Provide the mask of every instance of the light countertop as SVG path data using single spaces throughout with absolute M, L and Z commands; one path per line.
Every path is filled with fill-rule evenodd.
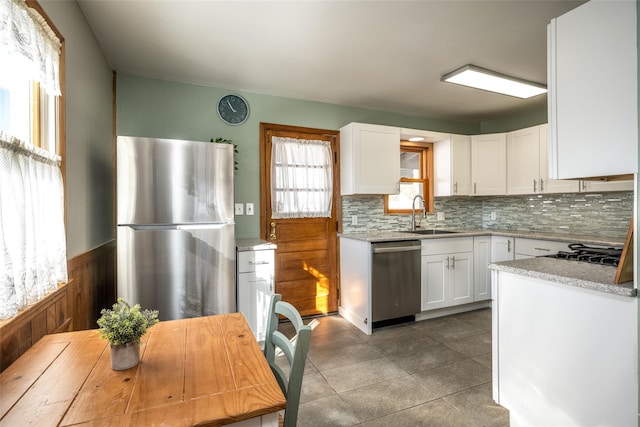
M 372 242 L 425 239 L 433 239 L 462 237 L 485 236 L 498 236 L 524 238 L 586 244 L 608 246 L 622 246 L 625 241 L 625 237 L 613 237 L 609 238 L 601 236 L 584 234 L 553 233 L 530 231 L 504 230 L 452 229 L 441 228 L 444 230 L 455 231 L 455 233 L 430 235 L 416 234 L 406 231 L 384 231 L 357 233 L 343 233 L 338 235 L 342 238 L 347 238 Z
M 515 260 L 489 264 L 490 268 L 496 270 L 563 284 L 588 289 L 624 296 L 633 297 L 638 296 L 633 281 L 620 284 L 613 283 L 617 268 L 614 266 L 543 257 L 527 259 Z
M 238 251 L 270 250 L 276 249 L 277 245 L 273 243 L 257 238 L 246 238 L 242 239 L 236 239 L 236 247 Z

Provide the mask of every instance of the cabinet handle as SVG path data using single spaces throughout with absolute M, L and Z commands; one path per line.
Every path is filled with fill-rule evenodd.
M 248 262 L 250 263 L 248 264 L 255 265 L 261 265 L 270 264 L 270 262 L 268 261 L 258 261 L 252 260 Z
M 474 194 L 477 194 L 476 184 L 474 181 Z
M 271 228 L 270 236 L 270 240 L 276 240 L 276 223 L 272 221 L 270 224 Z
M 450 268 L 450 261 L 449 257 L 446 257 L 446 267 L 448 271 Z
M 457 194 L 458 192 L 458 184 L 456 181 L 454 184 L 454 194 Z
M 511 252 L 511 240 L 508 240 L 507 243 L 508 243 L 507 248 L 508 248 L 507 251 L 508 253 Z
M 534 193 L 537 192 L 537 180 L 534 179 L 533 182 L 533 191 Z
M 544 185 L 543 187 L 544 182 L 542 178 L 540 180 L 540 192 L 543 192 L 544 190 Z
M 452 262 L 452 267 L 450 268 L 455 269 L 455 256 L 454 256 L 451 258 Z
M 549 252 L 551 250 L 548 248 L 541 248 L 535 247 L 534 250 L 543 251 Z
M 581 182 L 581 186 L 583 191 L 586 191 L 587 187 L 587 183 L 586 180 L 582 180 Z

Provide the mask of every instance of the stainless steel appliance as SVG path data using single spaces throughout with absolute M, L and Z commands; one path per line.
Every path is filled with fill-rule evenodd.
M 420 293 L 421 289 L 421 245 L 419 240 L 403 241 L 372 243 L 372 293 L 371 298 L 373 327 L 381 326 L 393 320 L 401 321 L 409 320 L 421 311 Z
M 140 303 L 143 308 L 158 309 L 160 320 L 166 320 L 232 312 L 236 310 L 234 197 L 233 182 L 234 162 L 232 145 L 178 140 L 119 136 L 117 142 L 117 244 L 118 296 L 132 304 Z

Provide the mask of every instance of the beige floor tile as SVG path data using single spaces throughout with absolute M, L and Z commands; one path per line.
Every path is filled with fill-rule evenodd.
M 491 383 L 486 383 L 445 397 L 444 400 L 450 403 L 458 409 L 463 414 L 471 419 L 479 425 L 484 426 L 495 425 L 495 423 L 502 422 L 508 418 L 508 411 L 494 402 L 492 398 L 492 387 Z
M 323 371 L 322 374 L 327 381 L 333 388 L 338 393 L 362 387 L 407 375 L 407 373 L 387 358 L 381 358 L 333 369 Z

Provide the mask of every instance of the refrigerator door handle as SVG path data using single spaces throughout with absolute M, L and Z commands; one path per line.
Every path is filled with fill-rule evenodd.
M 224 228 L 225 224 L 221 223 L 208 223 L 206 224 L 178 224 L 156 225 L 123 224 L 120 226 L 125 226 L 137 231 L 169 230 L 182 230 L 186 231 L 191 230 L 218 229 Z

